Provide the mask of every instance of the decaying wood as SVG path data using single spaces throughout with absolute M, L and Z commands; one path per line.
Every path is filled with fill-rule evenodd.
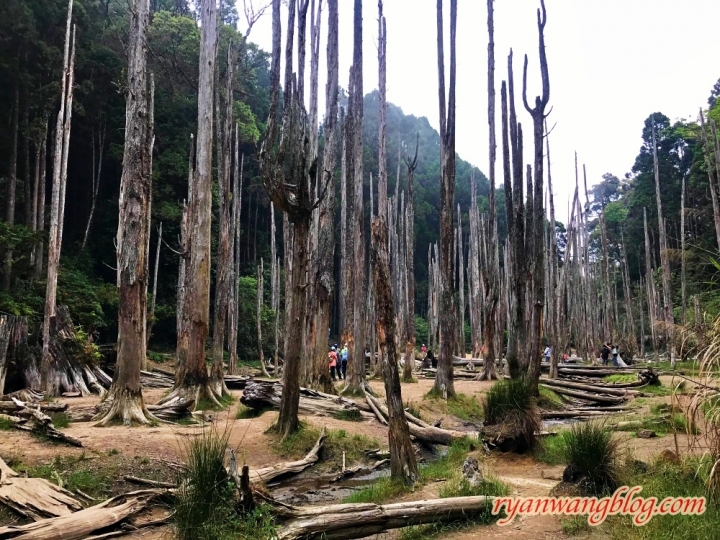
M 136 491 L 114 497 L 100 504 L 63 516 L 38 521 L 27 525 L 0 527 L 0 539 L 29 540 L 79 540 L 85 538 L 92 533 L 115 525 L 125 519 L 142 511 L 155 499 L 167 493 L 167 490 L 152 489 Z
M 301 414 L 323 416 L 332 416 L 342 411 L 357 411 L 365 418 L 373 418 L 369 408 L 343 397 L 331 395 L 301 387 L 298 412 Z M 282 398 L 283 384 L 269 381 L 253 381 L 247 383 L 240 401 L 249 408 L 258 409 L 269 407 L 278 408 Z
M 548 388 L 559 394 L 565 395 L 589 401 L 607 403 L 618 404 L 624 401 L 623 397 L 612 396 L 607 394 L 600 394 L 576 390 L 555 386 L 542 385 L 543 387 Z
M 249 470 L 249 477 L 251 482 L 258 483 L 267 483 L 277 478 L 299 473 L 311 466 L 319 460 L 319 454 L 327 434 L 324 427 L 319 437 L 314 446 L 303 459 L 290 462 L 283 462 L 272 466 L 256 469 Z
M 19 514 L 35 521 L 47 518 L 65 516 L 82 509 L 81 504 L 73 498 L 70 492 L 42 478 L 24 478 L 14 471 L 0 458 L 0 502 Z
M 596 386 L 588 384 L 559 380 L 543 380 L 543 382 L 546 386 L 568 388 L 582 390 L 586 392 L 594 392 L 625 397 L 639 394 L 640 392 L 636 390 L 621 389 L 614 389 L 607 386 Z
M 465 519 L 473 515 L 491 511 L 493 497 L 485 496 L 472 496 L 397 503 L 382 505 L 368 503 L 321 506 L 295 507 L 285 506 L 282 511 L 288 520 L 278 533 L 278 540 L 309 540 L 313 539 L 336 540 L 349 540 L 379 534 L 387 530 L 428 523 Z

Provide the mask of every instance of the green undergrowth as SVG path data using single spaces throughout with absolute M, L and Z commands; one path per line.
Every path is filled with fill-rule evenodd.
M 643 416 L 639 421 L 639 425 L 634 423 L 629 425 L 614 427 L 615 431 L 631 432 L 635 433 L 641 429 L 654 431 L 659 436 L 663 436 L 673 432 L 699 434 L 700 430 L 695 426 L 689 426 L 685 415 L 681 413 L 670 414 L 668 404 L 659 404 L 651 407 L 651 414 Z
M 684 540 L 706 540 L 718 538 L 718 523 L 720 523 L 720 505 L 707 498 L 705 513 L 701 515 L 654 516 L 649 522 L 642 526 L 634 526 L 629 516 L 614 516 L 607 520 L 613 540 L 674 540 L 682 538 Z M 666 497 L 707 497 L 707 475 L 711 469 L 710 459 L 701 460 L 695 459 L 676 464 L 664 461 L 655 463 L 645 470 L 628 469 L 624 484 L 631 486 L 643 486 L 641 497 L 657 497 L 660 501 Z
M 4 431 L 11 430 L 13 427 L 13 423 L 9 420 L 5 418 L 1 417 L 0 418 L 0 430 Z
M 590 533 L 591 529 L 586 516 L 571 516 L 560 520 L 561 528 L 564 534 L 571 537 L 580 536 L 584 536 Z
M 212 401 L 206 398 L 201 399 L 197 404 L 196 410 L 201 411 L 220 411 L 225 409 L 234 403 L 235 399 L 230 393 L 219 398 L 218 401 L 220 403 L 220 407 Z
M 244 404 L 239 404 L 238 409 L 236 415 L 236 419 L 248 419 L 257 418 L 261 416 L 266 412 L 273 409 L 271 407 L 256 409 L 250 408 L 243 405 Z
M 469 396 L 465 394 L 459 393 L 455 396 L 445 400 L 438 393 L 431 391 L 425 395 L 425 398 L 431 400 L 437 408 L 439 412 L 446 413 L 462 420 L 478 422 L 482 421 L 483 417 L 483 409 L 479 400 L 474 396 Z
M 539 393 L 538 406 L 543 409 L 548 410 L 561 410 L 565 408 L 565 403 L 561 396 L 552 390 L 543 386 L 539 386 Z
M 603 381 L 609 383 L 627 383 L 634 382 L 638 380 L 636 375 L 630 374 L 617 374 L 613 375 L 610 375 L 603 377 Z
M 322 463 L 341 464 L 344 451 L 348 467 L 353 463 L 362 461 L 365 457 L 364 451 L 380 447 L 380 442 L 376 439 L 357 434 L 350 434 L 344 429 L 338 430 L 326 430 L 326 438 L 321 451 Z M 283 438 L 277 435 L 272 435 L 272 448 L 281 458 L 298 459 L 304 457 L 314 446 L 320 435 L 320 429 L 302 423 L 300 429 L 293 434 Z
M 416 403 L 409 401 L 405 403 L 405 410 L 414 416 L 419 419 L 422 419 L 421 413 L 420 409 Z
M 564 457 L 563 453 L 564 449 L 564 445 L 563 432 L 559 432 L 557 435 L 544 437 L 536 449 L 535 454 L 536 459 L 542 463 L 549 465 L 558 465 L 564 463 Z
M 591 421 L 589 422 L 579 422 L 572 425 L 570 429 L 561 434 L 561 454 L 563 458 L 563 462 L 573 469 L 581 480 L 581 489 L 588 495 L 599 495 L 613 492 L 619 484 L 620 478 L 618 455 L 619 443 L 617 439 L 613 437 L 613 433 L 603 422 Z
M 52 420 L 53 425 L 58 429 L 62 429 L 70 426 L 72 422 L 72 418 L 67 413 L 63 412 L 57 412 L 53 413 L 49 413 L 49 415 Z

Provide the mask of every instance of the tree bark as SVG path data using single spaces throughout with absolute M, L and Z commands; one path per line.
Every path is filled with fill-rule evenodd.
M 175 389 L 158 404 L 167 405 L 180 400 L 193 400 L 196 407 L 203 398 L 219 406 L 218 395 L 210 384 L 205 363 L 205 347 L 209 329 L 210 283 L 210 255 L 212 200 L 212 145 L 213 123 L 213 89 L 217 42 L 216 5 L 215 0 L 201 0 L 201 33 L 198 94 L 198 129 L 193 179 L 190 185 L 187 212 L 187 241 L 185 248 L 189 252 L 185 269 L 184 306 L 183 310 L 187 317 L 187 322 L 178 338 L 178 364 Z
M 714 225 L 717 245 L 720 247 L 720 203 L 718 197 L 718 180 L 716 177 L 717 168 L 713 166 L 714 149 L 710 142 L 702 109 L 700 109 L 700 116 L 701 132 L 704 148 L 705 159 L 708 175 L 709 185 L 713 210 Z
M 61 247 L 65 196 L 65 185 L 67 178 L 67 161 L 72 114 L 75 47 L 75 29 L 73 24 L 71 41 L 71 24 L 73 0 L 69 0 L 64 53 L 64 65 L 62 79 L 61 104 L 56 126 L 54 154 L 51 213 L 48 248 L 48 266 L 46 284 L 46 294 L 43 325 L 43 350 L 41 364 L 41 387 L 48 397 L 57 395 L 58 387 L 57 369 L 50 353 L 50 328 L 56 312 L 57 280 Z
M 407 298 L 407 310 L 405 359 L 411 358 L 410 367 L 406 364 L 403 374 L 403 382 L 410 382 L 412 378 L 412 368 L 414 364 L 416 339 L 415 318 L 415 288 L 414 265 L 414 172 L 417 166 L 417 160 L 419 144 L 419 132 L 416 136 L 416 144 L 414 156 L 411 160 L 407 155 L 405 161 L 407 169 L 408 197 L 406 215 L 406 254 Z
M 158 228 L 158 235 L 154 268 L 153 277 L 153 286 L 149 314 L 147 318 L 146 347 L 148 347 L 152 334 L 152 330 L 155 320 L 155 311 L 157 295 L 157 284 L 159 268 L 160 254 L 162 239 L 162 221 Z
M 151 165 L 150 156 L 153 137 L 152 112 L 152 97 L 149 93 L 146 54 L 146 43 L 150 12 L 149 0 L 134 0 L 129 35 L 125 141 L 119 203 L 120 217 L 117 235 L 117 265 L 119 292 L 117 361 L 112 385 L 105 399 L 105 410 L 98 416 L 99 426 L 106 426 L 118 419 L 128 426 L 134 423 L 147 424 L 154 418 L 144 405 L 140 380 L 140 373 L 146 354 L 145 318 L 147 306 L 146 284 L 148 279 L 146 260 L 148 256 L 147 237 L 150 233 L 148 216 L 151 193 Z
M 454 291 L 452 271 L 453 255 L 453 225 L 455 178 L 455 105 L 457 0 L 450 0 L 450 76 L 447 100 L 446 104 L 443 31 L 443 0 L 437 0 L 437 46 L 439 89 L 439 100 L 441 151 L 440 157 L 441 167 L 440 222 L 440 291 L 441 309 L 439 314 L 440 330 L 440 348 L 438 360 L 438 371 L 432 391 L 447 398 L 455 396 L 452 361 L 453 345 L 455 338 L 455 322 Z
M 103 124 L 98 133 L 98 151 L 97 170 L 95 169 L 96 165 L 94 159 L 95 155 L 94 138 L 92 143 L 93 149 L 93 166 L 92 189 L 92 198 L 90 211 L 81 247 L 81 251 L 85 248 L 93 218 L 96 205 L 102 168 L 104 146 L 106 130 Z
M 240 156 L 239 147 L 239 128 L 236 123 L 235 132 L 235 158 L 232 203 L 232 228 L 231 247 L 230 251 L 233 259 L 231 277 L 231 300 L 228 304 L 229 330 L 228 344 L 229 352 L 228 373 L 236 374 L 238 359 L 237 349 L 239 310 L 239 287 L 241 220 L 242 188 L 242 176 L 244 165 L 244 155 Z M 277 332 L 277 307 L 273 307 L 276 311 L 276 334 Z M 273 212 L 273 224 L 274 222 L 274 210 Z M 277 337 L 276 339 L 276 350 L 277 348 Z M 275 208 L 271 204 L 271 209 Z
M 391 478 L 413 484 L 418 478 L 417 464 L 414 449 L 410 441 L 408 424 L 405 415 L 402 400 L 397 358 L 394 339 L 395 323 L 390 280 L 389 262 L 387 251 L 387 228 L 381 216 L 373 220 L 372 231 L 374 238 L 372 252 L 374 279 L 377 303 L 377 326 L 378 338 L 383 347 L 386 357 L 383 365 L 384 381 L 389 414 L 389 445 L 391 461 Z
M 256 294 L 256 318 L 257 336 L 258 358 L 264 376 L 269 378 L 269 375 L 265 366 L 265 361 L 263 349 L 262 324 L 263 291 L 263 275 L 264 271 L 263 264 L 263 259 L 261 258 L 257 271 Z
M 38 193 L 36 198 L 36 226 L 34 230 L 38 232 L 44 231 L 45 223 L 46 176 L 48 124 L 49 120 L 46 114 L 44 118 L 44 126 L 40 148 L 39 167 L 40 169 L 38 183 Z M 43 255 L 44 241 L 41 239 L 37 242 L 35 254 L 35 266 L 34 275 L 35 279 L 39 279 L 42 275 L 44 255 Z
M 314 348 L 312 355 L 313 368 L 309 386 L 331 394 L 333 386 L 328 372 L 327 353 L 327 342 L 325 338 L 325 329 L 330 327 L 334 282 L 334 250 L 335 246 L 334 233 L 334 196 L 335 190 L 334 173 L 336 162 L 338 133 L 340 128 L 338 124 L 338 80 L 339 76 L 338 57 L 338 0 L 328 0 L 328 16 L 327 73 L 325 131 L 326 135 L 323 158 L 320 174 L 328 193 L 322 200 L 318 208 L 317 262 L 314 267 L 313 285 L 312 287 L 316 310 L 312 313 L 315 334 L 313 341 Z M 316 34 L 320 31 L 318 19 Z

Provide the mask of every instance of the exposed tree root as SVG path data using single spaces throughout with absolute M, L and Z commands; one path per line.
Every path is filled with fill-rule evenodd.
M 199 405 L 203 400 L 208 401 L 215 407 L 219 409 L 225 408 L 219 400 L 222 399 L 222 394 L 218 394 L 208 380 L 206 384 L 196 384 L 182 385 L 175 388 L 165 397 L 156 404 L 163 407 L 177 406 L 182 403 L 193 402 L 193 411 L 197 411 Z
M 119 421 L 126 426 L 130 426 L 134 424 L 147 425 L 161 421 L 153 415 L 146 407 L 141 393 L 136 394 L 124 389 L 119 393 L 111 388 L 105 400 L 101 405 L 99 413 L 95 418 L 98 422 L 94 425 L 97 427 L 105 427 Z

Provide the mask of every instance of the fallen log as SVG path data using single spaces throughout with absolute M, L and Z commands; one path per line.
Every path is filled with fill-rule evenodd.
M 600 378 L 612 375 L 625 375 L 629 374 L 634 375 L 638 372 L 636 370 L 624 369 L 600 368 L 593 368 L 590 366 L 584 366 L 581 368 L 579 367 L 575 368 L 563 367 L 558 370 L 559 375 L 571 375 L 569 376 L 580 375 L 590 377 Z
M 245 388 L 248 382 L 253 381 L 252 377 L 248 376 L 232 375 L 225 375 L 224 380 L 227 388 L 233 390 L 241 390 Z
M 145 509 L 151 501 L 169 492 L 166 490 L 154 489 L 137 491 L 117 496 L 102 503 L 70 514 L 43 520 L 24 525 L 0 527 L 0 540 L 12 539 L 17 540 L 82 540 L 92 533 L 115 525 L 127 518 Z
M 543 411 L 541 414 L 542 419 L 582 419 L 600 416 L 607 416 L 612 414 L 611 412 L 595 411 Z
M 388 425 L 388 423 L 384 416 L 382 414 L 376 407 L 368 394 L 367 393 L 365 397 L 368 404 L 371 408 L 377 419 L 380 423 L 386 426 Z
M 150 479 L 142 478 L 128 475 L 124 477 L 124 480 L 131 483 L 148 486 L 155 488 L 165 488 L 172 489 L 177 487 L 177 485 L 173 483 L 163 482 Z
M 625 402 L 624 398 L 615 396 L 595 394 L 555 386 L 553 387 L 543 384 L 542 386 L 551 390 L 557 393 L 588 401 L 606 403 L 619 404 Z
M 16 399 L 12 399 L 9 401 L 0 401 L 0 413 L 16 413 L 27 409 L 27 406 L 25 402 Z M 66 411 L 68 407 L 68 403 L 52 402 L 44 402 L 37 404 L 32 404 L 32 407 L 39 407 L 40 411 L 45 412 L 62 412 Z
M 581 383 L 552 379 L 542 381 L 547 386 L 568 388 L 582 390 L 588 392 L 594 392 L 626 397 L 627 396 L 640 394 L 640 392 L 636 390 L 620 389 L 599 385 L 590 385 Z
M 453 365 L 461 366 L 470 364 L 476 366 L 484 366 L 484 359 L 472 358 L 463 358 L 453 355 Z
M 249 477 L 251 482 L 256 483 L 266 483 L 274 479 L 288 475 L 300 473 L 301 472 L 315 463 L 319 460 L 319 452 L 323 445 L 326 435 L 324 427 L 315 445 L 303 459 L 297 461 L 280 463 L 269 467 L 249 470 Z
M 52 422 L 51 418 L 43 413 L 39 410 L 31 407 L 25 407 L 16 411 L 17 417 L 4 415 L 16 429 L 31 432 L 37 433 L 46 437 L 79 447 L 83 446 L 79 440 L 64 433 L 56 429 Z
M 346 398 L 331 395 L 300 387 L 299 415 L 333 416 L 343 411 L 357 411 L 365 418 L 374 418 L 369 408 Z M 278 382 L 253 380 L 248 382 L 240 399 L 242 404 L 253 409 L 260 409 L 268 407 L 279 408 L 282 394 L 282 384 Z
M 408 418 L 408 427 L 411 435 L 423 443 L 434 444 L 451 445 L 453 441 L 465 438 L 480 439 L 481 435 L 479 432 L 465 432 L 453 430 L 442 429 L 423 422 L 406 411 L 405 412 L 406 418 Z M 366 394 L 383 416 L 389 417 L 388 409 L 375 398 Z
M 351 540 L 379 534 L 385 531 L 409 526 L 463 519 L 486 512 L 490 514 L 495 497 L 481 496 L 473 496 L 427 500 L 379 505 L 370 503 L 350 504 L 340 504 L 317 507 L 294 507 L 285 505 L 281 511 L 288 520 L 277 534 L 278 540 Z
M 30 388 L 25 388 L 0 397 L 0 402 L 11 401 L 14 399 L 16 399 L 22 402 L 29 402 L 34 403 L 41 402 L 44 397 L 44 393 L 42 392 L 35 391 Z
M 74 512 L 82 509 L 81 504 L 72 497 L 72 493 L 42 478 L 29 478 L 21 477 L 0 458 L 0 502 L 19 514 L 35 521 L 43 519 L 69 515 Z

